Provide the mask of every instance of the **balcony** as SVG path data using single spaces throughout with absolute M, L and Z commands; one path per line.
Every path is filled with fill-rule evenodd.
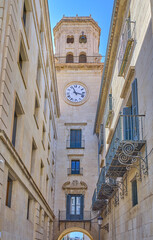
M 146 142 L 144 138 L 144 124 L 145 116 L 143 115 L 121 115 L 120 114 L 119 119 L 112 138 L 106 157 L 106 176 L 108 176 L 112 178 L 123 177 L 123 176 L 128 169 L 132 166 L 136 166 L 138 160 L 143 162 L 144 171 L 147 171 L 147 164 L 144 159 L 140 156 L 140 151 L 145 144 Z
M 84 149 L 85 147 L 85 140 L 77 141 L 79 142 L 73 141 L 75 142 L 68 140 L 66 142 L 66 148 L 69 149 Z
M 101 209 L 101 210 L 105 208 L 107 204 L 107 199 L 98 199 L 97 192 L 97 188 L 96 188 L 93 195 L 92 200 L 92 209 L 93 211 L 97 211 Z
M 108 128 L 109 128 L 110 125 L 112 121 L 114 112 L 113 111 L 113 101 L 112 94 L 109 94 L 109 95 L 106 105 L 106 111 L 105 109 L 106 115 L 106 122 L 105 127 Z
M 84 211 L 82 215 L 71 215 L 67 216 L 67 213 L 65 209 L 65 211 L 61 211 L 60 209 L 59 214 L 59 222 L 90 222 L 91 220 L 91 212 L 89 211 Z
M 127 19 L 124 26 L 123 31 L 123 33 L 121 37 L 119 52 L 118 61 L 118 65 L 119 71 L 118 76 L 124 76 L 125 71 L 130 55 L 132 51 L 133 44 L 135 39 L 135 23 L 134 21 L 130 21 L 130 19 Z
M 109 199 L 114 195 L 115 191 L 117 188 L 116 180 L 112 179 L 108 177 L 106 177 L 106 169 L 107 168 L 103 167 L 99 176 L 98 182 L 97 183 L 97 187 L 94 192 L 92 200 L 92 208 L 95 212 L 95 210 L 99 210 L 105 208 L 107 204 L 108 200 Z
M 68 168 L 67 170 L 67 174 L 70 175 L 83 175 L 83 168 L 77 169 Z

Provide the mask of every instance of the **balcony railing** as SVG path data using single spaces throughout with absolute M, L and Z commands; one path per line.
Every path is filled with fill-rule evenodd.
M 101 210 L 105 208 L 107 204 L 108 200 L 106 199 L 101 199 L 99 198 L 98 200 L 97 189 L 98 188 L 96 188 L 93 195 L 92 200 L 92 210 L 95 211 L 100 210 L 101 208 Z
M 145 116 L 143 115 L 120 115 L 119 118 L 116 128 L 109 147 L 106 157 L 106 176 L 111 176 L 112 178 L 123 177 L 127 169 L 127 167 L 132 165 L 137 161 L 139 153 L 141 149 L 144 145 L 146 141 L 145 142 L 144 135 L 144 124 Z
M 106 122 L 105 127 L 108 128 L 109 127 L 113 117 L 113 101 L 112 94 L 109 94 L 108 100 L 107 100 L 105 113 L 106 117 Z
M 114 191 L 114 189 L 116 186 L 116 180 L 112 179 L 108 177 L 106 177 L 106 169 L 104 166 L 101 170 L 97 184 L 97 190 L 98 198 L 105 198 L 103 199 L 109 198 L 111 197 Z
M 84 149 L 85 147 L 85 140 L 77 141 L 79 142 L 73 141 L 75 142 L 68 140 L 66 142 L 66 148 L 69 149 Z
M 128 60 L 129 57 L 132 49 L 133 43 L 135 39 L 135 22 L 131 21 L 129 20 L 131 19 L 127 19 L 126 21 L 123 29 L 123 33 L 121 37 L 119 52 L 118 60 L 119 76 L 123 76 L 124 75 L 124 71 L 126 67 Z
M 85 211 L 84 210 L 83 215 L 76 215 L 76 220 L 74 215 L 71 215 L 67 216 L 67 213 L 65 209 L 65 211 L 61 211 L 60 209 L 59 214 L 59 222 L 90 222 L 91 220 L 91 211 Z
M 83 175 L 83 168 L 77 169 L 68 168 L 67 170 L 67 174 L 70 175 L 76 174 L 77 175 Z
M 67 60 L 66 56 L 55 56 L 55 63 L 58 63 L 56 64 L 61 63 L 75 64 L 78 63 L 76 64 L 81 63 L 79 64 L 88 63 L 100 63 L 104 62 L 105 57 L 100 55 L 101 56 L 86 56 L 85 60 L 86 59 L 84 62 L 79 62 L 79 56 L 73 56 L 73 57 L 70 62 L 67 62 Z

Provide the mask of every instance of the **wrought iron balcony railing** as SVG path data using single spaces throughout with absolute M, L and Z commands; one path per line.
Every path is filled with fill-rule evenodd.
M 132 48 L 135 38 L 135 22 L 130 20 L 131 19 L 127 19 L 124 26 L 122 35 L 121 36 L 119 52 L 118 59 L 119 76 L 123 76 L 124 75 L 124 71 L 126 67 Z
M 143 161 L 147 172 L 147 168 L 146 163 L 143 158 L 140 157 L 140 152 L 141 148 L 145 145 L 144 132 L 144 124 L 145 116 L 143 115 L 120 115 L 119 118 L 118 122 L 113 135 L 106 157 L 106 176 L 111 176 L 111 178 L 123 177 L 123 176 L 129 167 L 136 163 L 138 159 L 144 160 Z
M 61 63 L 75 64 L 82 63 L 100 63 L 104 62 L 105 57 L 100 55 L 101 56 L 85 56 L 85 58 L 81 60 L 80 61 L 80 56 L 75 56 L 71 55 L 73 56 L 69 59 L 71 60 L 67 60 L 67 57 L 65 56 L 56 56 L 55 54 L 55 63 L 58 63 L 56 64 Z
M 75 219 L 75 215 L 69 215 L 68 217 L 66 210 L 65 211 L 61 211 L 60 209 L 59 214 L 59 222 L 90 222 L 91 220 L 91 211 L 83 211 L 83 214 L 81 215 L 76 215 L 76 217 Z
M 76 142 L 78 141 L 73 141 L 67 140 L 66 143 L 66 148 L 69 149 L 84 149 L 85 147 L 85 140 L 83 140 Z
M 111 177 L 106 177 L 106 169 L 104 166 L 101 170 L 97 184 L 97 190 L 98 198 L 101 198 L 106 199 L 111 197 L 114 192 L 114 188 L 116 187 L 116 180 L 114 179 L 109 178 Z
M 113 114 L 113 101 L 112 94 L 109 94 L 108 101 L 107 99 L 105 114 L 106 118 L 106 122 L 105 127 L 108 128 L 109 127 L 112 120 Z
M 70 175 L 76 174 L 79 175 L 83 175 L 83 168 L 77 169 L 68 168 L 67 170 L 67 174 Z
M 107 204 L 108 200 L 106 199 L 101 199 L 99 198 L 98 200 L 97 189 L 98 188 L 96 188 L 93 195 L 92 200 L 92 210 L 95 211 L 100 210 L 101 208 L 101 210 L 105 208 Z

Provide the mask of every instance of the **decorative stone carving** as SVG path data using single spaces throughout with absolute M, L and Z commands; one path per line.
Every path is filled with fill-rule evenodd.
M 88 187 L 86 183 L 82 181 L 80 181 L 80 184 L 78 180 L 73 180 L 72 182 L 68 181 L 63 184 L 62 189 L 65 190 L 69 190 L 67 189 L 71 190 L 75 189 L 80 190 L 78 189 L 83 190 L 87 190 Z

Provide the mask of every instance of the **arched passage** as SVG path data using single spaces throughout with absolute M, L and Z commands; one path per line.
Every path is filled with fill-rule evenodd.
M 63 231 L 60 235 L 57 240 L 61 240 L 65 237 L 64 236 L 72 232 L 80 232 L 87 235 L 90 239 L 91 240 L 93 240 L 93 238 L 89 233 L 89 232 L 84 229 L 77 227 L 71 227 L 73 228 L 69 228 Z

